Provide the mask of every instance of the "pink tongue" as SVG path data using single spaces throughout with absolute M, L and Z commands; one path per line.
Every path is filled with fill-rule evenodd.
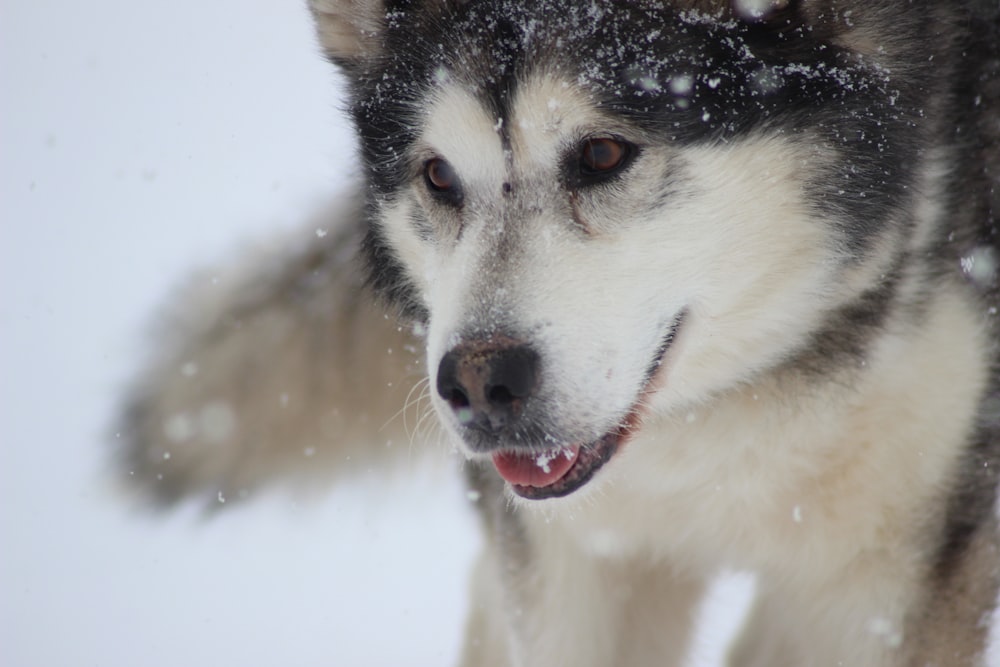
M 510 484 L 519 486 L 546 487 L 560 480 L 572 468 L 579 454 L 579 445 L 549 450 L 539 454 L 521 454 L 504 452 L 493 455 L 493 462 L 499 474 Z

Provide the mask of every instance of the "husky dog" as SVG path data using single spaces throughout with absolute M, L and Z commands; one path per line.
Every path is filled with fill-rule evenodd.
M 982 664 L 1000 580 L 996 507 L 1000 444 L 996 226 L 1000 210 L 1000 79 L 998 3 L 949 0 L 311 0 L 322 48 L 351 84 L 349 106 L 360 144 L 356 168 L 364 185 L 320 225 L 338 230 L 299 248 L 280 247 L 184 297 L 181 332 L 135 389 L 123 433 L 128 471 L 165 502 L 194 494 L 237 494 L 287 474 L 349 473 L 411 448 L 408 387 L 429 400 L 447 440 L 458 443 L 487 537 L 477 567 L 463 662 L 467 667 L 677 666 L 686 654 L 693 606 L 713 573 L 725 567 L 753 571 L 759 577 L 755 604 L 729 659 L 734 667 L 952 667 Z M 376 294 L 399 319 L 382 314 Z

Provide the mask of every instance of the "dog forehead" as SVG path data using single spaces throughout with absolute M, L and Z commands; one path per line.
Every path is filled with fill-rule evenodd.
M 458 170 L 464 180 L 488 181 L 502 176 L 505 171 L 506 158 L 502 136 L 504 129 L 504 119 L 471 88 L 455 81 L 442 70 L 440 74 L 442 81 L 438 83 L 427 109 L 426 123 L 421 138 L 422 149 L 428 154 L 445 158 Z
M 608 130 L 606 119 L 598 112 L 588 93 L 568 77 L 544 71 L 526 75 L 512 89 L 511 102 L 500 109 L 473 87 L 460 82 L 442 69 L 439 82 L 428 106 L 426 120 L 418 148 L 430 155 L 439 155 L 449 160 L 466 181 L 489 181 L 509 177 L 509 170 L 524 171 L 538 167 L 551 168 L 560 157 L 560 151 L 589 134 Z
M 509 134 L 516 161 L 523 166 L 538 165 L 552 165 L 559 157 L 557 151 L 589 134 L 607 131 L 605 119 L 597 112 L 594 102 L 588 93 L 574 82 L 549 72 L 540 72 L 525 80 L 518 88 L 511 106 L 509 124 Z

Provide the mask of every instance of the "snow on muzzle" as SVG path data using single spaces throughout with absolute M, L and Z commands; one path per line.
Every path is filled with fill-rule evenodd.
M 585 446 L 575 445 L 555 448 L 538 453 L 500 452 L 493 455 L 492 460 L 499 475 L 507 482 L 514 493 L 527 499 L 537 500 L 566 496 L 585 485 L 604 464 L 611 459 L 617 450 L 624 434 L 617 431 Z
M 542 499 L 566 496 L 585 485 L 616 453 L 638 427 L 647 395 L 651 392 L 665 356 L 675 338 L 686 311 L 681 311 L 673 320 L 651 359 L 641 386 L 631 407 L 605 434 L 590 442 L 541 447 L 519 442 L 515 448 L 503 445 L 518 440 L 510 435 L 518 432 L 518 421 L 524 413 L 526 404 L 535 394 L 540 382 L 540 357 L 531 347 L 509 337 L 500 336 L 460 343 L 443 356 L 438 368 L 436 386 L 438 394 L 449 406 L 471 449 L 482 452 L 491 451 L 493 465 L 515 494 L 528 499 Z

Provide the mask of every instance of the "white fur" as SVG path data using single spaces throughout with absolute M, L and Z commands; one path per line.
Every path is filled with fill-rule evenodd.
M 593 233 L 583 238 L 566 217 L 554 217 L 546 200 L 558 198 L 559 156 L 584 138 L 625 132 L 618 124 L 592 111 L 578 90 L 546 75 L 521 86 L 511 119 L 499 119 L 511 128 L 511 157 L 506 162 L 496 122 L 458 86 L 433 100 L 421 143 L 427 152 L 450 160 L 462 180 L 467 200 L 461 240 L 453 241 L 451 230 L 442 230 L 442 240 L 431 248 L 416 238 L 406 218 L 409 202 L 387 217 L 390 237 L 418 278 L 433 313 L 428 344 L 430 368 L 454 342 L 454 336 L 485 310 L 496 313 L 498 327 L 511 322 L 533 331 L 546 356 L 560 371 L 559 404 L 567 407 L 567 432 L 596 436 L 607 430 L 637 399 L 645 371 L 669 326 L 682 311 L 687 311 L 678 342 L 668 358 L 669 378 L 653 401 L 659 411 L 695 403 L 770 364 L 814 328 L 823 311 L 854 295 L 838 289 L 844 272 L 828 243 L 829 232 L 810 218 L 799 187 L 808 168 L 806 149 L 777 137 L 762 137 L 731 147 L 681 151 L 647 145 L 618 193 L 579 207 Z M 494 238 L 515 233 L 530 236 L 530 242 L 515 242 L 518 252 L 499 283 L 475 279 L 492 270 Z M 679 172 L 679 192 L 664 204 L 655 203 L 663 172 L 670 167 Z M 510 181 L 528 202 L 503 202 L 502 183 Z
M 360 212 L 349 210 L 339 237 L 273 263 L 273 275 L 240 277 L 219 301 L 199 309 L 181 344 L 138 387 L 128 430 L 134 438 L 129 464 L 162 499 L 243 490 L 277 469 L 313 474 L 319 461 L 341 474 L 376 463 L 406 437 L 393 417 L 429 396 L 446 431 L 462 435 L 455 413 L 435 392 L 438 362 L 464 337 L 520 337 L 539 354 L 541 378 L 532 405 L 544 405 L 544 445 L 587 444 L 635 418 L 631 435 L 588 483 L 565 498 L 529 501 L 503 490 L 488 468 L 476 481 L 489 545 L 474 572 L 463 667 L 639 667 L 682 664 L 697 600 L 713 573 L 730 568 L 757 575 L 755 608 L 731 656 L 731 667 L 971 667 L 984 646 L 981 630 L 995 598 L 997 537 L 987 519 L 947 568 L 946 587 L 930 571 L 965 453 L 985 391 L 995 342 L 969 284 L 993 270 L 991 250 L 960 246 L 969 270 L 942 275 L 938 248 L 954 163 L 948 152 L 928 146 L 910 190 L 914 195 L 860 255 L 851 256 L 842 231 L 851 222 L 821 211 L 806 188 L 827 184 L 842 157 L 819 137 L 772 130 L 689 147 L 650 136 L 596 104 L 578 83 L 540 65 L 520 76 L 505 118 L 478 99 L 476 75 L 439 69 L 422 99 L 394 121 L 414 124 L 419 136 L 391 168 L 408 170 L 409 182 L 390 196 L 376 197 L 374 222 L 430 314 L 417 342 L 370 305 L 349 259 L 360 245 Z M 323 48 L 353 74 L 380 58 L 388 15 L 378 0 L 311 0 Z M 803 363 L 802 350 L 831 315 L 885 280 L 894 280 L 896 308 L 874 323 L 865 354 Z M 640 148 L 633 165 L 613 181 L 597 187 L 567 188 L 564 168 L 585 139 L 620 136 Z M 858 3 L 840 40 L 887 68 L 898 64 L 871 41 L 886 25 L 864 13 L 889 11 L 883 5 Z M 430 192 L 421 170 L 429 159 L 448 160 L 462 185 L 460 209 Z M 819 26 L 828 4 L 803 1 L 800 12 Z M 396 391 L 410 374 L 428 378 L 404 400 Z M 444 23 L 461 2 L 426 5 Z M 691 0 L 668 4 L 707 12 L 719 3 Z M 675 325 L 676 335 L 651 379 L 646 377 Z M 404 353 L 426 346 L 426 368 Z M 204 406 L 227 406 L 233 420 Z M 195 416 L 193 429 L 171 419 Z M 373 424 L 385 426 L 372 447 Z M 941 113 L 929 98 L 926 114 Z
M 684 312 L 679 334 L 656 378 L 641 430 L 589 484 L 566 499 L 514 502 L 530 532 L 534 565 L 510 582 L 530 603 L 513 619 L 480 610 L 469 637 L 500 636 L 497 626 L 519 627 L 512 647 L 493 646 L 492 655 L 509 653 L 513 665 L 548 665 L 671 664 L 683 655 L 689 610 L 706 576 L 724 567 L 754 570 L 761 576 L 757 610 L 733 658 L 739 667 L 896 665 L 908 610 L 924 574 L 918 544 L 921 517 L 956 464 L 956 442 L 963 441 L 986 379 L 984 334 L 962 292 L 942 290 L 929 306 L 929 323 L 916 332 L 901 328 L 884 334 L 863 367 L 847 369 L 820 388 L 788 378 L 755 379 L 815 330 L 824 314 L 852 300 L 887 267 L 887 259 L 845 263 L 828 225 L 807 207 L 802 184 L 820 156 L 805 142 L 764 134 L 730 146 L 677 149 L 630 136 L 644 151 L 616 189 L 577 202 L 587 230 L 581 231 L 560 201 L 559 156 L 585 138 L 629 132 L 591 107 L 578 89 L 548 74 L 522 83 L 510 118 L 494 119 L 458 86 L 440 90 L 429 107 L 420 150 L 452 161 L 467 193 L 459 231 L 416 190 L 384 218 L 390 237 L 413 272 L 432 311 L 427 353 L 430 370 L 468 325 L 529 330 L 547 365 L 559 369 L 547 388 L 560 410 L 557 439 L 599 437 L 639 399 L 645 370 L 669 324 Z M 415 237 L 407 220 L 413 206 L 427 206 L 429 218 L 444 220 L 432 245 Z M 667 634 L 626 620 L 626 613 L 671 621 L 678 634 Z M 658 201 L 665 172 L 673 175 L 673 194 Z M 494 249 L 503 236 L 516 251 L 501 258 Z M 436 399 L 443 422 L 454 427 L 452 411 Z M 509 127 L 510 151 L 505 154 L 498 128 Z M 504 200 L 504 182 L 513 183 L 513 194 Z M 481 578 L 498 575 L 483 565 Z

